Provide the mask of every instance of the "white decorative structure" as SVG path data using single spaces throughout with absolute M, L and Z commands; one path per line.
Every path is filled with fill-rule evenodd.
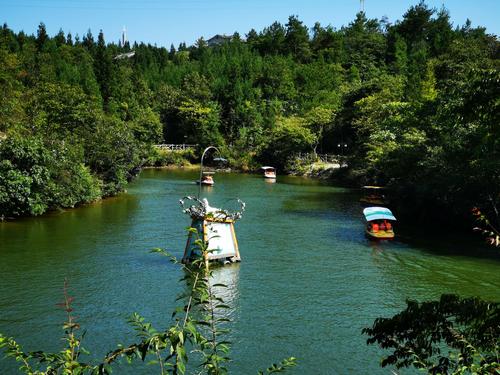
M 181 207 L 183 208 L 183 212 L 188 214 L 192 220 L 191 228 L 195 228 L 195 231 L 190 231 L 182 260 L 183 263 L 188 263 L 193 259 L 202 255 L 200 247 L 196 244 L 196 240 L 201 239 L 208 247 L 205 256 L 205 261 L 219 261 L 223 263 L 232 263 L 241 261 L 239 250 L 234 227 L 234 222 L 242 217 L 242 214 L 245 208 L 245 203 L 239 200 L 241 207 L 241 211 L 233 213 L 210 206 L 206 197 L 202 200 L 188 196 L 180 200 Z M 186 208 L 184 203 L 190 200 L 194 202 L 194 204 Z

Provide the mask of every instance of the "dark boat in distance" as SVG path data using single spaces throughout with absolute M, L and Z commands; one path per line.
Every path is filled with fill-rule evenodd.
M 380 186 L 372 186 L 363 186 L 362 188 L 364 192 L 364 196 L 360 200 L 361 204 L 365 206 L 385 206 L 389 204 L 389 202 L 386 196 L 387 188 Z

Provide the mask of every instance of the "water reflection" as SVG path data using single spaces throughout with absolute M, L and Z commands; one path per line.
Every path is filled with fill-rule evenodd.
M 367 238 L 368 242 L 367 243 L 368 247 L 372 249 L 372 255 L 375 257 L 379 256 L 383 251 L 383 245 L 382 247 L 383 242 L 379 241 L 375 241 L 368 239 Z
M 232 309 L 236 306 L 239 296 L 239 292 L 238 287 L 240 267 L 240 263 L 234 263 L 216 268 L 213 271 L 211 281 L 210 279 L 211 285 L 222 284 L 226 287 L 215 287 L 214 290 L 216 297 L 222 298 L 226 304 L 228 304 Z
M 210 185 L 202 185 L 201 190 L 202 188 L 202 191 L 206 192 L 210 192 L 212 191 L 214 187 Z
M 216 261 L 211 264 L 212 270 L 212 276 L 210 279 L 210 283 L 214 297 L 222 299 L 225 305 L 230 307 L 226 309 L 216 309 L 215 313 L 220 318 L 225 318 L 232 321 L 234 316 L 238 309 L 239 299 L 239 290 L 238 286 L 239 282 L 240 263 L 235 263 L 224 265 L 219 265 Z M 187 296 L 191 294 L 192 284 L 192 277 L 185 277 L 186 282 L 183 296 Z M 185 270 L 185 275 L 188 276 L 189 271 Z

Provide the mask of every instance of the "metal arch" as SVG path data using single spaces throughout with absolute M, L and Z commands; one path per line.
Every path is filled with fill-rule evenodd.
M 199 179 L 198 194 L 198 199 L 200 198 L 201 192 L 201 185 L 203 169 L 203 160 L 205 155 L 207 151 L 211 149 L 215 149 L 218 153 L 220 153 L 219 149 L 217 147 L 213 146 L 208 146 L 204 151 L 201 158 L 200 173 Z

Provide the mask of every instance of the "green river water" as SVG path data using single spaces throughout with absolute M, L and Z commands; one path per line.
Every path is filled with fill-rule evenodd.
M 303 178 L 279 176 L 276 184 L 267 183 L 261 176 L 219 173 L 215 177 L 216 185 L 203 193 L 214 207 L 238 207 L 233 199 L 238 197 L 247 203 L 247 211 L 235 226 L 243 262 L 214 270 L 214 278 L 229 285 L 223 296 L 233 308 L 229 311 L 233 361 L 230 365 L 233 374 L 252 374 L 285 357 L 294 356 L 300 360 L 291 374 L 390 374 L 390 370 L 379 368 L 380 349 L 367 345 L 361 329 L 371 324 L 376 317 L 392 315 L 403 308 L 407 297 L 421 300 L 439 297 L 444 292 L 500 300 L 500 251 L 480 246 L 481 239 L 455 235 L 442 238 L 427 238 L 425 229 L 409 231 L 401 224 L 395 228 L 399 239 L 390 242 L 374 243 L 364 237 L 359 192 Z M 185 286 L 178 282 L 181 274 L 180 268 L 148 250 L 157 247 L 165 248 L 178 257 L 182 256 L 189 218 L 181 212 L 178 201 L 185 194 L 196 195 L 196 171 L 145 170 L 129 188 L 128 193 L 84 207 L 39 217 L 0 223 L 0 332 L 15 337 L 28 350 L 57 350 L 63 343 L 61 325 L 66 315 L 55 306 L 61 301 L 64 278 L 68 279 L 78 321 L 87 331 L 83 344 L 97 359 L 120 343 L 133 343 L 133 334 L 125 319 L 132 313 L 137 311 L 161 329 L 169 323 L 176 296 Z M 123 365 L 114 369 L 116 374 L 157 374 L 156 367 Z M 0 374 L 16 374 L 17 365 L 7 359 L 0 359 Z

